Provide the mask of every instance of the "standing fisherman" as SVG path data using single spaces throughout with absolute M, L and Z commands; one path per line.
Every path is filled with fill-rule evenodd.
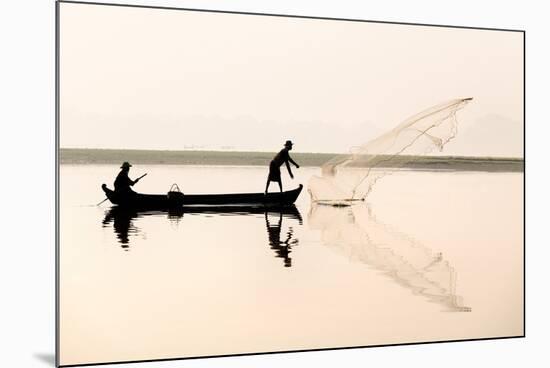
M 285 162 L 288 171 L 291 178 L 294 179 L 293 173 L 292 173 L 289 162 L 293 164 L 297 169 L 300 166 L 295 162 L 292 159 L 289 155 L 289 151 L 292 150 L 293 143 L 288 139 L 285 144 L 283 149 L 276 155 L 270 163 L 268 176 L 265 190 L 265 194 L 267 194 L 269 185 L 272 180 L 278 183 L 281 192 L 283 191 L 282 187 L 280 167 Z

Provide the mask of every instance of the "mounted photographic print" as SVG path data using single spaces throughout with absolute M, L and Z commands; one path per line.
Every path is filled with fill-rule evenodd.
M 524 31 L 517 31 L 137 6 L 91 4 L 63 1 L 57 2 L 57 201 L 57 364 L 64 366 L 421 343 L 524 336 Z

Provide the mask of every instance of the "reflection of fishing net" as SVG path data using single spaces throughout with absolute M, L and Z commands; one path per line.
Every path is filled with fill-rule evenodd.
M 360 262 L 385 275 L 392 281 L 430 302 L 435 303 L 443 307 L 445 311 L 460 312 L 470 312 L 471 308 L 465 305 L 462 296 L 457 294 L 457 270 L 444 258 L 442 253 L 436 252 L 411 237 L 376 219 L 367 206 L 360 204 L 343 208 L 336 208 L 332 206 L 313 204 L 309 213 L 308 224 L 312 229 L 321 231 L 322 244 L 334 251 L 347 257 L 351 260 Z
M 314 201 L 341 202 L 345 201 L 362 200 L 369 194 L 376 181 L 393 170 L 408 166 L 417 161 L 422 160 L 422 157 L 436 150 L 441 151 L 446 143 L 456 136 L 457 128 L 456 112 L 469 102 L 471 98 L 465 99 L 456 99 L 434 106 L 415 115 L 406 120 L 390 131 L 353 150 L 350 154 L 338 156 L 325 163 L 322 167 L 322 177 L 315 176 L 310 180 L 309 191 Z

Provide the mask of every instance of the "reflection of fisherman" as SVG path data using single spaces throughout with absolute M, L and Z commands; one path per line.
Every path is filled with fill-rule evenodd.
M 107 213 L 102 223 L 104 226 L 107 225 L 113 220 L 113 228 L 117 238 L 121 246 L 125 250 L 129 250 L 129 236 L 130 232 L 135 232 L 136 230 L 133 225 L 132 220 L 138 217 L 137 212 L 122 210 L 118 207 L 114 207 Z
M 116 178 L 114 184 L 115 192 L 119 194 L 129 194 L 134 192 L 130 187 L 134 185 L 141 179 L 139 178 L 135 180 L 131 180 L 128 175 L 130 167 L 133 167 L 128 162 L 124 162 L 121 167 L 122 169 Z
M 270 248 L 276 251 L 276 257 L 283 258 L 284 262 L 284 267 L 292 267 L 292 260 L 290 256 L 290 247 L 292 236 L 292 229 L 287 234 L 287 238 L 285 241 L 281 241 L 282 214 L 282 211 L 279 215 L 278 223 L 276 225 L 272 225 L 269 220 L 269 216 L 267 210 L 265 213 L 265 218 L 269 240 Z
M 113 206 L 106 214 L 102 222 L 103 226 L 105 227 L 111 223 L 113 223 L 113 229 L 117 239 L 121 246 L 125 250 L 129 250 L 132 236 L 136 236 L 141 231 L 133 223 L 133 219 L 141 218 L 148 215 L 153 215 L 157 216 L 166 214 L 162 211 L 156 212 L 151 212 L 145 211 L 141 212 L 135 209 Z M 170 223 L 178 225 L 179 219 L 183 217 L 184 213 L 183 207 L 179 207 L 177 208 L 170 208 L 167 212 Z
M 268 176 L 265 191 L 267 195 L 268 188 L 271 181 L 278 182 L 281 193 L 283 191 L 282 187 L 280 167 L 283 163 L 285 163 L 290 176 L 293 180 L 294 177 L 292 172 L 290 166 L 289 162 L 293 164 L 297 169 L 300 166 L 295 162 L 292 159 L 289 155 L 289 151 L 292 150 L 293 143 L 288 139 L 285 144 L 283 149 L 274 157 L 270 164 Z

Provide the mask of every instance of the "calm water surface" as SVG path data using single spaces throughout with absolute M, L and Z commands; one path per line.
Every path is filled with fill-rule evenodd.
M 106 202 L 101 207 L 94 206 L 104 198 L 100 185 L 105 182 L 111 187 L 119 167 L 107 165 L 65 165 L 61 167 L 60 324 L 61 364 L 69 364 L 321 348 L 519 335 L 523 334 L 523 174 L 505 173 L 400 171 L 380 180 L 365 204 L 339 208 L 312 204 L 305 189 L 294 207 L 279 213 L 260 210 L 222 213 L 186 211 L 132 213 L 118 211 Z M 186 193 L 260 192 L 264 188 L 267 169 L 256 167 L 205 167 L 153 165 L 132 167 L 131 177 L 149 173 L 134 189 L 146 193 L 165 193 L 174 182 Z M 283 173 L 284 189 L 293 188 L 318 173 L 318 169 L 300 167 L 293 182 Z

